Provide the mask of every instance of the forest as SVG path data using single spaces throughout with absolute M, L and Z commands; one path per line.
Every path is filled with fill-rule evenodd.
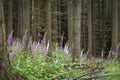
M 120 21 L 120 0 L 0 0 L 0 80 L 120 80 Z

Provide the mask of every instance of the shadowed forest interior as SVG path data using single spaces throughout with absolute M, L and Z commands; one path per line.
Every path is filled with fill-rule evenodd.
M 120 70 L 120 24 L 120 0 L 0 0 L 0 80 L 64 80 L 119 80 Z

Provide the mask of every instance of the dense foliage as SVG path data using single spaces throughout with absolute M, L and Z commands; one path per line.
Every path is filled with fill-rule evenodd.
M 8 38 L 8 44 L 9 44 L 8 48 L 10 52 L 9 57 L 11 62 L 12 68 L 12 73 L 16 75 L 20 75 L 20 76 L 25 78 L 29 80 L 43 80 L 58 79 L 56 80 L 67 79 L 72 78 L 73 79 L 86 77 L 84 78 L 98 78 L 98 80 L 119 80 L 120 77 L 118 76 L 120 71 L 120 65 L 118 60 L 117 59 L 116 55 L 110 56 L 112 55 L 111 50 L 108 56 L 108 59 L 103 59 L 103 54 L 102 52 L 101 55 L 102 58 L 98 59 L 88 60 L 87 61 L 86 55 L 89 54 L 89 51 L 85 53 L 84 50 L 84 48 L 81 52 L 80 57 L 78 61 L 73 63 L 72 60 L 72 58 L 70 52 L 72 50 L 67 44 L 63 47 L 59 46 L 58 45 L 57 43 L 52 46 L 49 46 L 49 41 L 46 45 L 46 33 L 43 38 L 40 42 L 32 41 L 32 37 L 29 41 L 27 45 L 27 35 L 25 34 L 22 41 L 18 39 L 13 39 L 12 34 L 13 33 L 11 33 Z M 48 51 L 50 47 L 52 47 L 52 51 L 51 56 L 48 56 Z

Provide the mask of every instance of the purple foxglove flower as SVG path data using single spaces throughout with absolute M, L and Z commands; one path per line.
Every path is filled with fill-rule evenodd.
M 116 54 L 116 58 L 117 57 L 119 52 L 119 48 L 118 46 L 115 50 Z
M 35 41 L 33 41 L 33 46 L 36 46 L 38 43 Z
M 63 43 L 64 35 L 63 33 L 60 44 L 61 48 L 63 47 Z
M 43 57 L 46 57 L 47 53 L 47 51 L 44 47 L 42 50 Z
M 41 46 L 45 46 L 46 40 L 46 33 L 45 33 L 42 40 L 41 41 Z
M 24 46 L 27 40 L 27 36 L 28 28 L 25 32 L 24 36 L 23 37 L 22 43 Z
M 32 38 L 30 38 L 30 41 L 29 41 L 27 49 L 30 50 L 32 45 Z
M 112 54 L 110 49 L 108 56 L 108 58 L 111 58 L 111 54 Z
M 102 50 L 101 55 L 102 59 L 104 56 L 104 51 Z
M 24 45 L 19 43 L 18 42 L 18 47 L 20 50 L 23 49 Z
M 7 41 L 9 45 L 12 43 L 13 39 L 13 30 L 8 37 L 8 40 Z
M 69 53 L 69 49 L 67 45 L 65 45 L 64 50 L 65 55 Z
M 32 54 L 33 54 L 37 51 L 37 47 L 36 47 L 32 50 Z
M 115 52 L 119 52 L 119 49 L 118 46 L 115 50 Z
M 37 50 L 39 43 L 38 43 L 32 51 L 32 54 L 34 54 Z
M 89 48 L 86 53 L 87 56 L 89 53 Z

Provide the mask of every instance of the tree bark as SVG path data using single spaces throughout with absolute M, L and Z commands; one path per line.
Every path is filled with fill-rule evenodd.
M 119 35 L 118 32 L 119 32 L 118 25 L 118 0 L 114 0 L 113 3 L 113 12 L 112 10 L 113 14 L 112 17 L 113 15 L 113 21 L 112 34 L 112 46 L 113 48 L 117 47 L 118 43 L 119 43 L 118 36 Z
M 59 11 L 59 7 L 60 5 L 59 4 L 59 0 L 56 0 L 52 1 L 52 42 L 54 43 L 58 43 L 58 37 L 59 31 L 58 33 L 59 23 L 59 13 L 60 15 Z
M 104 55 L 107 57 L 109 51 L 110 51 L 112 43 L 111 44 L 112 40 L 112 5 L 111 7 L 112 3 L 112 0 L 103 0 L 104 5 L 103 3 L 104 9 L 104 20 L 103 18 L 104 22 L 103 24 L 104 28 Z
M 71 49 L 73 48 L 73 16 L 74 18 L 73 13 L 73 0 L 68 0 L 68 42 Z M 71 51 L 71 55 L 73 53 L 72 49 Z
M 9 0 L 8 2 L 8 0 L 4 0 L 4 7 L 5 5 L 4 9 L 5 17 L 5 22 L 7 27 L 6 28 L 6 35 L 8 36 L 11 32 L 12 30 L 13 32 L 13 0 Z
M 93 44 L 92 33 L 92 7 L 91 2 L 92 4 L 91 0 L 89 0 L 88 5 L 88 47 L 89 53 L 88 54 L 88 58 L 91 58 L 93 55 L 93 46 L 92 48 Z
M 3 0 L 0 0 L 0 80 L 12 80 L 12 76 L 10 70 L 9 57 L 8 56 L 7 47 L 6 43 L 7 45 L 6 40 L 6 27 L 5 29 L 6 25 L 5 27 L 5 22 L 3 8 Z
M 46 0 L 46 25 L 47 37 L 47 42 L 48 40 L 51 44 L 52 39 L 52 35 L 51 24 L 51 0 Z
M 19 4 L 18 13 L 18 27 L 17 25 L 18 29 L 19 36 L 18 36 L 19 38 L 20 36 L 21 40 L 24 34 L 26 29 L 28 29 L 28 31 L 27 35 L 30 36 L 30 0 L 19 0 Z
M 73 61 L 76 57 L 78 59 L 80 55 L 81 47 L 80 48 L 81 42 L 81 0 L 75 0 L 73 1 L 74 13 L 74 22 L 73 20 L 74 24 L 74 33 L 73 34 L 74 38 L 73 42 L 74 40 L 74 48 L 73 57 Z
M 45 18 L 44 14 L 45 16 L 44 11 L 44 6 L 42 6 L 46 4 L 44 4 L 44 0 L 32 0 L 32 16 L 31 14 L 32 18 L 31 25 L 32 23 L 31 28 L 31 35 L 33 38 L 33 39 L 38 41 L 38 39 L 39 41 L 41 37 L 42 39 L 42 35 L 44 34 L 42 34 L 44 31 L 45 24 L 44 26 L 45 22 L 44 23 L 45 19 L 44 16 Z

